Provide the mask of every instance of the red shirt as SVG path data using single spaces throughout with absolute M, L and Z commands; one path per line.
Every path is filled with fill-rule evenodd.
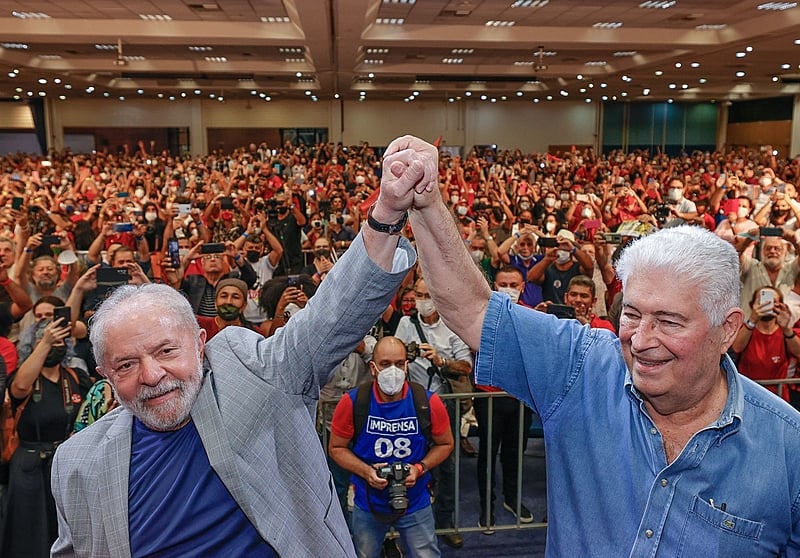
M 600 317 L 595 314 L 589 324 L 591 328 L 599 328 L 606 329 L 616 334 L 618 333 L 611 322 Z
M 354 437 L 353 403 L 351 397 L 344 395 L 336 406 L 331 423 L 331 431 L 338 436 L 348 440 Z M 439 436 L 445 433 L 450 427 L 450 421 L 446 408 L 444 404 L 437 394 L 432 394 L 430 398 L 431 428 L 431 432 L 432 436 Z M 379 403 L 382 401 L 377 388 L 376 382 L 373 381 L 373 394 Z M 407 381 L 403 388 L 402 396 L 406 397 L 408 392 L 409 386 Z
M 201 328 L 205 330 L 207 334 L 206 338 L 206 342 L 212 338 L 223 329 L 219 327 L 215 317 L 196 316 L 198 323 Z M 251 324 L 248 328 L 264 336 L 264 332 L 257 326 Z M 244 327 L 243 325 L 238 327 Z
M 771 334 L 765 334 L 756 329 L 752 330 L 751 337 L 743 352 L 739 355 L 738 368 L 740 373 L 754 380 L 783 379 L 787 377 L 789 356 L 782 330 L 778 328 Z M 788 392 L 786 385 L 776 386 L 764 386 L 771 391 L 775 392 L 788 401 Z

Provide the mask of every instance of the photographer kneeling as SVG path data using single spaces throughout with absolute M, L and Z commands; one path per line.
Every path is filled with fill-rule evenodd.
M 430 479 L 429 470 L 443 462 L 453 450 L 454 444 L 447 411 L 441 399 L 419 385 L 408 381 L 406 346 L 398 338 L 386 336 L 377 342 L 370 367 L 374 381 L 350 391 L 337 405 L 332 421 L 329 454 L 336 463 L 352 473 L 355 490 L 355 506 L 352 517 L 352 532 L 357 553 L 360 558 L 377 558 L 380 554 L 385 535 L 392 525 L 399 533 L 405 557 L 440 557 L 435 534 L 435 525 L 428 485 Z

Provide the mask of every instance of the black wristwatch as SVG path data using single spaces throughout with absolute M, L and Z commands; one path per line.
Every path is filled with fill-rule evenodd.
M 382 223 L 373 218 L 372 214 L 375 207 L 373 204 L 368 211 L 367 220 L 368 225 L 375 231 L 392 235 L 397 235 L 401 233 L 408 220 L 408 212 L 406 211 L 400 220 L 393 224 L 388 224 Z

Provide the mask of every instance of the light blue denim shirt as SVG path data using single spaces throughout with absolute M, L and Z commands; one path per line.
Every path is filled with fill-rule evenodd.
M 661 435 L 651 420 L 626 368 L 618 339 L 606 330 L 596 329 L 512 304 L 506 295 L 494 293 L 486 313 L 476 369 L 476 382 L 501 387 L 538 411 L 542 420 L 546 445 L 548 506 L 547 556 L 614 557 L 686 557 L 691 558 L 800 556 L 800 415 L 785 402 L 738 373 L 727 356 L 722 363 L 729 385 L 728 399 L 719 420 L 693 436 L 675 461 L 668 465 Z

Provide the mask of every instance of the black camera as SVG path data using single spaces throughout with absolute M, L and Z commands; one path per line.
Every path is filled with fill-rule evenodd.
M 407 344 L 406 349 L 406 358 L 409 362 L 413 361 L 420 356 L 421 352 L 420 348 L 417 342 L 412 341 Z
M 266 208 L 265 212 L 268 218 L 277 220 L 278 215 L 278 211 L 277 207 L 278 203 L 276 199 L 270 199 L 265 201 Z
M 661 203 L 656 205 L 654 211 L 654 215 L 657 221 L 660 225 L 664 225 L 670 217 L 671 213 L 671 209 L 669 205 Z
M 404 482 L 410 471 L 410 465 L 400 462 L 395 462 L 377 469 L 377 474 L 379 478 L 388 480 L 389 496 L 389 507 L 396 512 L 406 512 L 409 503 L 407 495 L 407 489 Z

